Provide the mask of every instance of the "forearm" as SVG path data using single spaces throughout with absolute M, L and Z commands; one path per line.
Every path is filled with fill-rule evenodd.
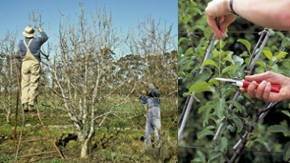
M 48 39 L 48 37 L 45 32 L 42 31 L 41 33 L 40 31 L 42 43 L 46 42 Z
M 290 0 L 278 0 L 280 1 L 272 0 L 233 0 L 233 7 L 234 11 L 240 15 L 242 17 L 258 25 L 279 30 L 290 30 Z

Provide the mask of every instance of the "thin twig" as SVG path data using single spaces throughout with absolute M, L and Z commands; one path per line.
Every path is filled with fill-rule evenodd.
M 186 126 L 187 121 L 189 113 L 190 113 L 191 108 L 194 101 L 194 93 L 187 97 L 190 98 L 187 107 L 186 105 L 186 110 L 180 127 L 178 131 L 178 142 L 179 142 L 185 126 Z M 214 35 L 212 35 L 212 39 L 211 39 L 209 47 L 208 46 L 207 51 L 203 59 L 203 63 L 204 62 L 207 60 L 211 53 L 214 47 L 214 43 L 216 39 Z M 199 74 L 203 73 L 203 66 L 199 72 Z
M 233 163 L 241 153 L 243 151 L 248 140 L 249 135 L 250 135 L 254 128 L 253 126 L 249 126 L 247 131 L 245 133 L 242 139 L 240 139 L 236 145 L 234 147 L 235 151 L 230 160 L 229 163 Z M 269 112 L 277 102 L 273 102 L 275 103 L 270 103 L 263 108 L 256 116 L 255 121 L 255 123 L 259 123 Z M 261 116 L 262 115 L 264 116 Z
M 214 43 L 216 39 L 215 35 L 212 35 L 209 47 L 207 49 L 205 56 L 204 56 L 202 64 L 207 60 L 211 53 L 214 47 Z M 199 74 L 202 74 L 204 70 L 204 66 L 201 65 L 201 70 L 200 68 Z
M 261 53 L 264 48 L 265 45 L 268 40 L 269 36 L 269 31 L 266 29 L 265 29 L 261 32 L 260 33 L 261 35 L 257 43 L 254 48 L 250 57 L 250 59 L 247 66 L 246 70 L 244 71 L 245 73 L 243 77 L 243 79 L 245 75 L 249 75 L 253 73 L 253 69 L 256 63 L 256 62 L 259 58 Z M 222 126 L 223 128 L 224 123 L 221 123 L 218 128 L 213 139 L 214 143 L 216 141 L 221 131 Z M 233 98 L 233 102 L 234 100 L 235 102 L 240 94 L 240 91 L 238 90 L 235 94 Z M 233 105 L 231 103 L 229 106 L 229 109 L 232 109 L 233 107 Z M 256 56 L 256 51 L 257 47 L 259 50 Z M 264 39 L 263 41 L 262 44 L 261 43 L 263 37 Z M 222 121 L 226 118 L 224 117 L 223 116 Z M 255 58 L 253 62 L 252 59 L 254 58 Z M 259 47 L 260 43 L 262 45 Z M 266 37 L 265 35 L 266 33 Z

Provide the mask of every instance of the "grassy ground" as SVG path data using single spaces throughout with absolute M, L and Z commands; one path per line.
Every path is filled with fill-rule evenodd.
M 115 109 L 121 113 L 125 113 L 117 116 L 113 115 L 109 116 L 101 128 L 97 128 L 90 147 L 90 156 L 88 160 L 79 160 L 80 148 L 80 144 L 77 140 L 72 140 L 65 143 L 60 143 L 60 141 L 76 133 L 69 118 L 62 110 L 51 107 L 47 107 L 52 103 L 48 100 L 40 102 L 40 108 L 41 116 L 44 122 L 48 127 L 53 138 L 65 156 L 66 160 L 61 160 L 56 153 L 46 154 L 45 155 L 21 158 L 21 156 L 45 152 L 55 151 L 49 140 L 47 140 L 48 136 L 42 128 L 35 113 L 30 113 L 25 115 L 25 126 L 22 138 L 23 139 L 19 153 L 19 162 L 50 162 L 54 163 L 89 162 L 177 162 L 177 123 L 176 98 L 161 99 L 161 116 L 162 130 L 161 128 L 162 141 L 160 147 L 155 147 L 147 151 L 143 150 L 143 137 L 145 125 L 145 111 L 142 106 L 136 100 L 134 97 L 130 102 Z M 14 162 L 15 156 L 16 146 L 13 141 L 14 122 L 6 123 L 3 111 L 0 115 L 0 163 Z M 18 136 L 21 126 L 21 117 L 20 115 L 17 125 Z M 14 120 L 14 113 L 10 120 Z M 30 142 L 24 142 L 28 140 Z

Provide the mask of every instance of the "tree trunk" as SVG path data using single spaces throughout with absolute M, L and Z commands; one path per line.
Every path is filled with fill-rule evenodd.
M 6 118 L 6 122 L 9 123 L 10 122 L 11 110 L 10 105 L 7 111 Z
M 80 141 L 82 142 L 81 147 L 81 151 L 80 158 L 83 159 L 87 159 L 88 158 L 89 150 L 90 139 L 85 139 L 84 141 Z

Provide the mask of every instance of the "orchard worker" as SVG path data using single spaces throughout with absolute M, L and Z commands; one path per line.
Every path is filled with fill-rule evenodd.
M 160 105 L 160 93 L 158 89 L 152 84 L 148 84 L 149 92 L 149 93 L 143 90 L 142 93 L 142 94 L 139 98 L 140 103 L 143 104 L 147 104 L 146 123 L 144 137 L 144 149 L 148 149 L 148 147 L 151 147 L 151 136 L 154 131 L 154 142 L 157 144 L 159 140 L 160 137 L 159 132 L 161 128 L 161 124 Z
M 21 55 L 22 63 L 21 76 L 22 74 L 21 89 L 21 102 L 25 112 L 32 111 L 34 110 L 34 105 L 37 99 L 38 93 L 38 88 L 40 76 L 40 54 L 40 49 L 43 44 L 48 40 L 48 37 L 41 27 L 37 29 L 40 33 L 41 37 L 35 37 L 36 32 L 34 28 L 30 26 L 27 26 L 24 30 L 23 34 L 25 38 L 24 40 L 20 40 L 19 43 L 19 47 Z
M 209 2 L 207 7 L 205 11 L 206 12 L 208 24 L 211 28 L 218 39 L 225 37 L 228 26 L 236 20 L 237 16 L 241 16 L 251 22 L 264 27 L 269 28 L 280 30 L 290 31 L 290 0 L 281 0 L 277 1 L 273 0 L 214 0 Z M 271 102 L 284 100 L 286 99 L 290 99 L 290 78 L 277 73 L 269 72 L 264 73 L 250 76 L 246 76 L 245 80 L 251 81 L 251 83 L 247 89 L 241 88 L 242 91 L 246 91 L 250 97 L 256 97 L 256 98 Z M 281 88 L 279 93 L 274 93 L 270 92 L 271 88 L 271 83 L 280 84 Z M 262 81 L 262 83 L 256 88 L 257 81 Z M 218 19 L 219 27 L 216 22 L 216 18 Z

